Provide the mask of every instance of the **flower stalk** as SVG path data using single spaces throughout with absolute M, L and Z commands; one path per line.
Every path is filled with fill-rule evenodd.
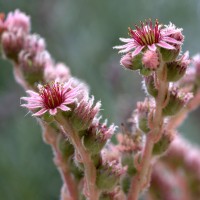
M 99 198 L 100 193 L 97 188 L 96 185 L 96 169 L 91 157 L 90 153 L 87 151 L 83 145 L 81 140 L 77 133 L 71 125 L 69 121 L 65 120 L 62 115 L 56 115 L 55 118 L 58 124 L 64 132 L 65 134 L 69 139 L 75 148 L 76 152 L 80 158 L 80 162 L 83 163 L 84 167 L 86 184 L 87 186 L 86 195 L 88 196 L 89 200 L 98 200 Z
M 137 200 L 140 193 L 143 188 L 142 187 L 142 186 L 147 183 L 144 182 L 149 181 L 145 179 L 148 175 L 149 168 L 151 168 L 152 164 L 152 153 L 154 145 L 159 138 L 163 128 L 163 123 L 164 117 L 163 119 L 162 113 L 163 107 L 166 102 L 165 102 L 168 91 L 168 83 L 166 80 L 167 76 L 166 72 L 165 63 L 162 63 L 161 67 L 158 72 L 157 75 L 158 81 L 157 79 L 158 90 L 158 94 L 156 98 L 156 108 L 155 112 L 153 116 L 152 128 L 148 134 L 147 136 L 143 154 L 141 164 L 140 163 L 141 168 L 137 175 L 132 179 L 131 188 L 128 196 L 128 200 Z

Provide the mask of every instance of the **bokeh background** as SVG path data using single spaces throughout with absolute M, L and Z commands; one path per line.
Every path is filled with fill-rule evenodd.
M 127 37 L 127 27 L 132 26 L 142 20 L 150 18 L 154 19 L 158 18 L 161 23 L 168 24 L 170 20 L 179 27 L 184 27 L 185 43 L 182 50 L 189 50 L 191 55 L 195 54 L 200 51 L 200 0 L 194 0 L 116 0 L 36 0 L 32 1 L 22 0 L 0 0 L 0 10 L 6 13 L 14 10 L 18 8 L 32 17 L 32 32 L 36 32 L 46 39 L 49 51 L 57 61 L 65 62 L 70 68 L 73 75 L 85 81 L 90 85 L 91 93 L 95 95 L 96 99 L 102 101 L 103 107 L 102 113 L 105 118 L 108 118 L 110 123 L 114 122 L 118 125 L 129 117 L 138 100 L 143 100 L 144 95 L 141 89 L 141 80 L 137 72 L 133 73 L 122 68 L 119 64 L 120 56 L 111 47 L 120 44 L 118 37 Z M 52 161 L 52 153 L 50 147 L 42 142 L 41 131 L 39 126 L 35 119 L 28 115 L 26 110 L 20 107 L 20 97 L 26 94 L 15 82 L 13 77 L 12 66 L 7 60 L 0 59 L 0 118 L 0 199 L 5 200 L 58 200 L 60 191 L 61 183 L 60 177 Z M 199 146 L 200 142 L 200 110 L 195 110 L 182 126 L 179 131 L 192 142 Z

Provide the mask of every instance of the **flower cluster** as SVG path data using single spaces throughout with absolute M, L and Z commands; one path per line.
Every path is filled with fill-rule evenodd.
M 119 49 L 119 53 L 126 53 L 121 60 L 121 64 L 125 67 L 131 69 L 139 69 L 141 68 L 134 65 L 140 65 L 141 61 L 136 62 L 138 59 L 138 55 L 141 54 L 143 64 L 146 69 L 154 70 L 158 68 L 160 64 L 160 53 L 164 57 L 168 56 L 168 54 L 173 54 L 177 55 L 180 51 L 182 43 L 184 38 L 182 34 L 182 29 L 177 28 L 171 23 L 167 26 L 160 25 L 157 19 L 154 26 L 150 19 L 145 22 L 141 22 L 140 26 L 135 25 L 135 30 L 129 28 L 129 32 L 130 38 L 120 38 L 120 40 L 126 44 L 114 47 L 115 49 Z
M 88 85 L 82 81 L 72 76 L 69 68 L 64 63 L 56 63 L 46 49 L 45 40 L 38 35 L 30 33 L 31 29 L 30 17 L 18 10 L 5 16 L 0 13 L 0 42 L 3 56 L 13 62 L 15 78 L 26 91 L 29 96 L 20 98 L 25 102 L 21 106 L 27 108 L 38 120 L 43 129 L 43 136 L 46 143 L 50 144 L 54 152 L 55 157 L 54 161 L 58 168 L 63 180 L 61 199 L 86 199 L 90 200 L 107 199 L 138 199 L 141 192 L 149 186 L 152 173 L 152 187 L 149 192 L 154 199 L 154 187 L 159 187 L 163 194 L 169 193 L 167 199 L 174 199 L 174 193 L 170 191 L 174 186 L 183 190 L 183 185 L 170 173 L 166 180 L 162 176 L 162 172 L 170 172 L 169 167 L 161 160 L 155 168 L 152 164 L 170 148 L 172 152 L 170 157 L 179 157 L 188 168 L 195 171 L 199 178 L 199 163 L 196 159 L 199 151 L 192 151 L 186 156 L 191 147 L 185 147 L 184 143 L 176 140 L 176 129 L 186 116 L 189 111 L 197 107 L 200 103 L 200 58 L 198 54 L 190 60 L 188 52 L 180 53 L 184 38 L 182 30 L 171 23 L 165 26 L 160 24 L 157 19 L 154 24 L 150 19 L 135 26 L 135 30 L 128 28 L 130 38 L 119 38 L 126 44 L 113 47 L 119 49 L 119 53 L 123 53 L 120 63 L 127 69 L 138 70 L 143 79 L 143 86 L 147 96 L 144 101 L 137 102 L 136 108 L 126 125 L 122 125 L 122 131 L 116 135 L 116 145 L 111 139 L 117 128 L 114 124 L 108 125 L 106 120 L 102 123 L 100 114 L 101 106 L 101 101 L 95 102 L 95 97 L 90 95 Z M 195 184 L 190 180 L 185 183 L 188 187 Z M 188 178 L 186 173 L 181 179 Z

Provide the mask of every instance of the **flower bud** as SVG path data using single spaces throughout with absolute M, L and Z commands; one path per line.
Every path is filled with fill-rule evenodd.
M 173 87 L 171 88 L 170 89 L 169 100 L 167 105 L 166 106 L 163 110 L 163 115 L 166 116 L 172 116 L 176 114 L 190 101 L 193 96 L 192 93 L 181 91 L 180 89 Z
M 135 70 L 143 68 L 142 67 L 142 61 L 141 63 L 142 58 L 142 54 L 139 54 L 133 57 L 132 56 L 130 52 L 126 54 L 121 58 L 120 63 L 122 65 L 126 68 L 131 70 Z
M 87 97 L 88 99 L 90 89 L 88 85 L 88 84 L 81 80 L 75 77 L 73 77 L 73 81 L 71 86 L 72 88 L 76 88 L 77 86 L 80 87 L 81 91 L 77 97 L 77 101 L 80 102 Z
M 110 139 L 116 128 L 113 123 L 110 127 L 108 127 L 106 126 L 106 122 L 103 124 L 98 123 L 100 122 L 96 122 L 91 125 L 91 126 L 88 130 L 86 134 L 83 138 L 83 143 L 86 149 L 93 154 L 98 154 L 101 150 L 108 140 L 109 139 Z
M 27 34 L 28 33 L 30 32 L 30 26 L 31 28 L 30 21 L 30 17 L 28 16 L 24 13 L 17 9 L 17 10 L 13 11 L 15 12 L 10 12 L 7 17 L 4 23 L 5 23 L 6 28 L 10 31 L 13 31 L 20 30 Z
M 21 51 L 19 55 L 19 65 L 22 72 L 26 81 L 31 85 L 33 85 L 38 82 L 43 82 L 43 78 L 44 70 L 46 66 L 51 60 L 50 54 L 46 51 L 41 52 L 34 55 L 30 53 L 27 51 Z
M 139 72 L 140 72 L 140 75 L 146 76 L 150 76 L 152 72 L 150 69 L 144 67 L 142 68 L 141 68 Z
M 171 62 L 175 60 L 179 54 L 180 53 L 180 49 L 170 49 L 160 48 L 160 52 L 162 56 L 162 60 L 165 62 Z
M 107 191 L 112 191 L 118 182 L 120 178 L 120 177 L 125 171 L 120 165 L 120 164 L 115 161 L 111 162 L 104 162 L 104 163 L 101 167 L 97 169 L 97 173 L 96 182 L 97 186 L 100 190 Z
M 147 94 L 148 94 L 154 97 L 157 97 L 158 93 L 158 90 L 156 89 L 155 82 L 155 74 L 152 74 L 152 75 L 144 77 L 144 87 L 146 90 Z
M 32 34 L 30 35 L 29 35 L 25 38 L 24 47 L 25 50 L 34 55 L 45 50 L 46 48 L 45 40 L 38 35 L 36 34 Z
M 167 81 L 171 82 L 175 82 L 179 80 L 179 79 L 183 77 L 186 71 L 187 67 L 190 63 L 189 56 L 189 52 L 187 51 L 181 58 L 175 61 L 167 63 Z
M 24 42 L 24 34 L 21 30 L 17 30 L 14 32 L 9 32 L 7 31 L 3 32 L 1 40 L 3 52 L 6 57 L 15 61 L 16 63 L 18 59 L 18 55 L 21 50 L 22 50 Z
M 155 144 L 153 148 L 153 155 L 160 155 L 164 153 L 168 148 L 173 140 L 173 134 L 172 136 L 171 132 L 169 132 L 165 131 L 162 136 L 160 140 L 156 143 Z
M 157 69 L 159 67 L 160 63 L 159 59 L 159 55 L 156 51 L 146 50 L 144 53 L 143 57 L 142 58 L 142 63 L 146 69 L 148 69 L 152 71 Z
M 94 105 L 94 97 L 90 98 L 86 96 L 78 105 L 75 109 L 74 112 L 74 113 L 71 119 L 72 122 L 74 127 L 79 131 L 88 129 L 88 126 L 89 128 L 91 124 L 96 115 L 98 114 L 100 110 L 101 104 L 102 103 L 98 102 Z
M 181 47 L 183 43 L 184 39 L 184 37 L 182 33 L 182 29 L 180 28 L 176 28 L 174 24 L 170 23 L 169 25 L 165 27 L 166 28 L 162 30 L 163 34 L 164 35 L 169 39 L 168 42 L 173 44 L 169 44 L 171 45 L 175 48 L 173 49 L 160 48 L 160 52 L 162 56 L 163 61 L 167 62 L 171 62 L 175 60 L 179 54 L 181 50 Z
M 117 139 L 118 143 L 117 148 L 123 155 L 127 153 L 130 154 L 134 152 L 134 153 L 140 151 L 141 151 L 142 147 L 142 134 L 140 130 L 136 129 L 137 130 L 133 132 L 135 133 L 133 134 L 129 132 L 126 132 L 122 134 L 120 133 L 117 134 Z
M 127 167 L 127 173 L 131 176 L 135 175 L 137 171 L 134 165 L 134 162 L 133 155 L 129 153 L 125 153 L 127 154 L 123 154 L 121 160 L 122 166 Z
M 72 144 L 70 144 L 70 142 L 60 134 L 57 138 L 57 145 L 61 153 L 63 158 L 66 160 L 74 153 L 74 148 Z
M 60 82 L 64 82 L 68 81 L 71 77 L 70 69 L 64 64 L 62 63 L 57 63 L 54 67 L 54 65 L 55 64 L 51 63 L 45 67 L 44 76 L 44 78 L 46 82 L 50 82 L 56 80 L 58 80 Z
M 138 125 L 139 129 L 145 133 L 148 133 L 150 131 L 148 123 L 149 114 L 153 108 L 153 102 L 148 99 L 144 99 L 146 100 L 143 102 L 138 102 L 137 104 L 136 115 L 138 123 Z
M 57 77 L 56 78 L 61 82 L 66 82 L 71 76 L 70 70 L 69 67 L 68 67 L 63 63 L 57 63 L 55 67 Z

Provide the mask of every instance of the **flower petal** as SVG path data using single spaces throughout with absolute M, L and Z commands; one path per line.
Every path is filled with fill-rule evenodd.
M 170 37 L 165 37 L 164 36 L 163 41 L 168 42 L 175 44 L 182 44 L 182 42 Z
M 156 51 L 156 45 L 154 44 L 150 45 L 148 45 L 149 50 L 154 51 Z
M 59 105 L 61 106 L 57 107 L 63 111 L 67 111 L 72 110 L 70 108 L 64 105 Z
M 49 109 L 49 113 L 52 115 L 55 115 L 57 112 L 57 108 L 53 108 L 55 109 Z
M 40 108 L 43 106 L 41 105 L 39 105 L 35 104 L 37 105 L 29 104 L 23 104 L 20 106 L 25 107 L 29 109 L 33 109 Z
M 40 116 L 44 114 L 46 111 L 47 113 L 47 109 L 45 108 L 42 109 L 32 115 L 33 116 Z
M 133 57 L 140 53 L 144 47 L 145 46 L 138 46 L 132 53 L 132 55 Z
M 133 49 L 134 47 L 135 49 L 135 45 L 133 44 L 131 45 L 130 43 L 128 47 L 127 45 L 127 48 L 124 49 L 119 51 L 119 53 L 126 53 Z
M 31 90 L 27 90 L 26 93 L 30 94 L 32 96 L 37 96 L 38 98 L 39 94 Z
M 163 48 L 168 49 L 175 49 L 175 47 L 163 41 L 159 41 L 161 42 L 157 43 L 157 45 Z
M 74 99 L 68 98 L 67 97 L 63 103 L 64 104 L 71 104 L 75 102 L 77 100 L 73 98 Z
M 133 42 L 135 40 L 131 38 L 119 38 L 119 40 L 126 43 Z

